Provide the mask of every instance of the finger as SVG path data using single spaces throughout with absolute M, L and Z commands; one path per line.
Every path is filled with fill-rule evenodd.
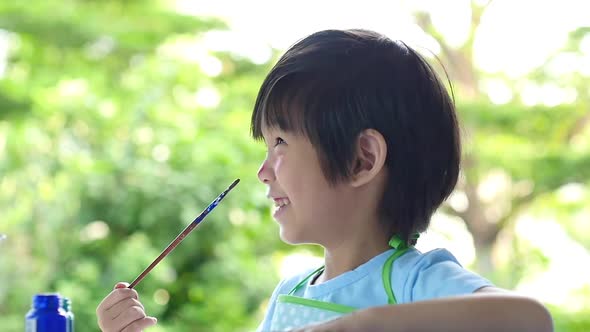
M 114 305 L 119 302 L 128 298 L 132 298 L 139 299 L 138 293 L 134 289 L 122 288 L 113 290 L 107 297 L 106 296 L 103 300 L 99 305 L 97 309 L 97 313 L 100 311 L 105 311 L 109 309 Z
M 124 328 L 121 332 L 138 332 L 143 330 L 144 329 L 154 325 L 157 323 L 157 319 L 154 317 L 145 317 L 145 318 L 138 320 L 135 321 L 130 324 Z
M 108 325 L 119 327 L 121 330 L 136 321 L 143 319 L 147 317 L 144 310 L 138 306 L 133 306 L 127 308 L 116 318 L 111 321 Z
M 141 308 L 144 312 L 145 310 L 143 304 L 134 298 L 127 298 L 117 303 L 110 308 L 105 311 L 105 315 L 107 319 L 112 320 L 116 318 L 129 307 L 137 306 Z
M 114 289 L 127 288 L 129 285 L 129 283 L 123 282 L 118 282 L 114 287 Z

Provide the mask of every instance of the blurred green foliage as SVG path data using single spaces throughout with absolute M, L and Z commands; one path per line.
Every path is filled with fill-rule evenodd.
M 12 42 L 5 78 L 0 81 L 0 195 L 1 229 L 9 238 L 0 247 L 0 325 L 3 331 L 20 331 L 34 292 L 58 291 L 72 298 L 79 331 L 97 331 L 95 308 L 118 280 L 132 280 L 157 256 L 164 246 L 237 177 L 243 181 L 189 238 L 170 255 L 137 287 L 148 312 L 160 318 L 160 331 L 226 331 L 253 328 L 261 317 L 260 303 L 268 296 L 278 279 L 272 264 L 274 250 L 279 244 L 275 229 L 267 224 L 268 207 L 263 188 L 257 186 L 255 173 L 264 150 L 249 140 L 249 114 L 255 89 L 268 66 L 256 66 L 233 54 L 209 54 L 221 60 L 224 70 L 217 78 L 206 75 L 195 60 L 179 58 L 170 50 L 190 43 L 198 47 L 203 33 L 211 29 L 223 29 L 223 23 L 179 15 L 148 1 L 38 1 L 34 4 L 23 2 L 2 2 L 0 8 L 1 35 Z M 223 98 L 217 107 L 201 107 L 194 99 L 200 88 L 215 88 Z
M 256 171 L 265 151 L 249 138 L 250 113 L 257 90 L 271 64 L 256 65 L 237 54 L 207 50 L 201 40 L 206 31 L 226 28 L 222 22 L 182 15 L 155 1 L 46 0 L 30 2 L 8 1 L 0 3 L 0 37 L 9 46 L 7 64 L 0 82 L 0 231 L 9 235 L 0 246 L 0 326 L 3 331 L 21 331 L 33 294 L 54 290 L 72 298 L 78 331 L 98 331 L 94 309 L 117 281 L 132 281 L 185 226 L 237 177 L 243 181 L 189 238 L 166 258 L 137 288 L 149 314 L 160 319 L 155 331 L 245 331 L 254 329 L 262 316 L 266 301 L 279 278 L 276 273 L 278 258 L 292 250 L 280 242 L 275 224 L 270 220 L 264 188 L 256 182 Z M 466 156 L 478 164 L 467 164 L 466 175 L 478 182 L 492 170 L 501 168 L 515 183 L 530 182 L 535 185 L 524 195 L 515 194 L 506 199 L 515 206 L 521 199 L 532 213 L 551 215 L 560 220 L 570 235 L 590 250 L 590 236 L 577 216 L 588 213 L 588 200 L 567 205 L 555 198 L 555 190 L 570 182 L 588 184 L 590 177 L 590 135 L 586 132 L 570 135 L 578 120 L 588 112 L 587 105 L 566 105 L 554 108 L 530 107 L 514 104 L 494 107 L 480 100 L 459 105 L 467 136 Z M 528 274 L 545 268 L 548 260 L 541 253 L 515 240 L 510 264 L 497 269 L 492 277 L 500 286 L 513 287 Z M 558 331 L 589 331 L 588 306 L 574 313 L 552 306 Z M 208 75 L 199 57 L 203 53 L 221 63 L 220 75 Z M 211 98 L 221 97 L 209 105 L 196 98 L 202 91 Z

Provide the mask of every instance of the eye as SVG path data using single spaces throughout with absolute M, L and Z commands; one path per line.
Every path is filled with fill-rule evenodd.
M 275 140 L 275 145 L 274 145 L 275 147 L 279 145 L 287 143 L 280 137 L 277 137 Z

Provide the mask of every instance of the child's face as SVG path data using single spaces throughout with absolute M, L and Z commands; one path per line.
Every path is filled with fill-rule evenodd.
M 347 219 L 350 215 L 347 211 L 354 206 L 351 189 L 346 183 L 330 186 L 322 171 L 316 151 L 310 142 L 306 137 L 287 133 L 275 128 L 263 128 L 262 132 L 267 146 L 267 156 L 260 168 L 258 174 L 259 180 L 268 186 L 267 196 L 272 199 L 276 206 L 273 215 L 280 225 L 280 235 L 283 241 L 294 244 L 299 243 L 314 243 L 326 246 L 338 240 L 340 232 L 346 231 Z

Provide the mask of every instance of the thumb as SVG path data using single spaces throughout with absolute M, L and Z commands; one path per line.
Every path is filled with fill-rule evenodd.
M 114 290 L 115 289 L 127 288 L 129 285 L 129 283 L 123 282 L 119 282 L 114 286 Z

